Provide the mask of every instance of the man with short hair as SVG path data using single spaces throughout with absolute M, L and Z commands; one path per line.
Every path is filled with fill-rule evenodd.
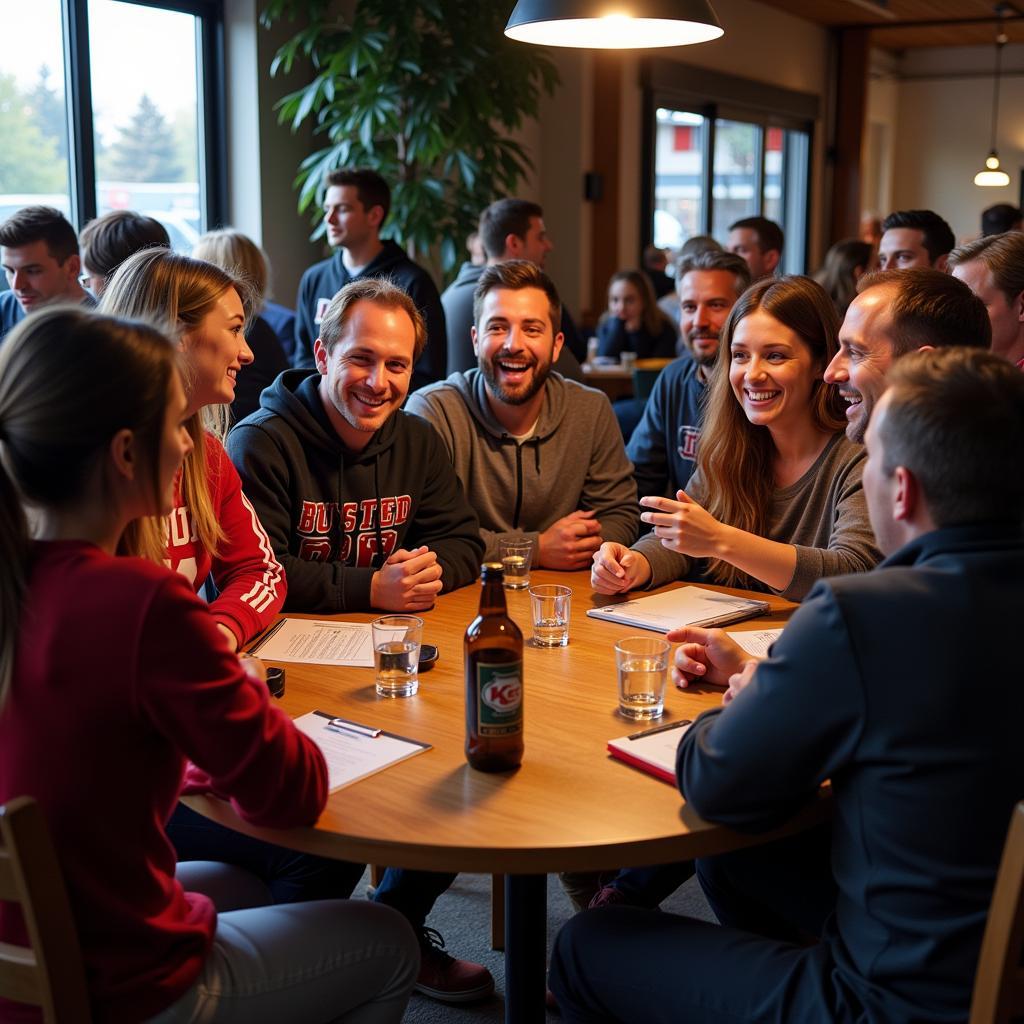
M 1000 234 L 1010 231 L 1021 231 L 1024 214 L 1020 208 L 1006 203 L 999 203 L 985 209 L 981 216 L 981 231 L 983 237 Z
M 684 489 L 696 465 L 696 453 L 703 416 L 703 405 L 708 375 L 717 357 L 720 332 L 734 303 L 750 284 L 749 266 L 739 255 L 709 250 L 680 263 L 677 272 L 681 334 L 688 353 L 669 364 L 660 372 L 645 406 L 642 417 L 627 446 L 627 456 L 633 462 L 639 496 L 656 495 L 675 498 L 677 490 Z
M 94 296 L 101 296 L 109 279 L 124 260 L 140 250 L 153 247 L 171 248 L 170 239 L 166 228 L 155 218 L 127 210 L 113 210 L 90 221 L 83 229 L 80 237 L 82 269 Z
M 0 225 L 0 258 L 10 290 L 0 293 L 0 341 L 26 314 L 55 302 L 80 303 L 87 306 L 95 306 L 95 300 L 81 285 L 79 278 L 81 273 L 78 240 L 73 227 L 57 209 L 39 204 L 22 208 Z
M 824 381 L 836 385 L 847 404 L 847 436 L 851 441 L 862 442 L 873 409 L 885 389 L 887 374 L 895 361 L 914 350 L 958 346 L 988 348 L 992 331 L 984 306 L 966 285 L 946 273 L 930 269 L 880 271 L 861 278 L 857 295 L 848 309 L 840 329 L 838 352 L 825 370 Z
M 349 283 L 334 297 L 323 316 L 314 348 L 316 371 L 289 370 L 263 392 L 260 410 L 238 423 L 229 434 L 227 448 L 289 580 L 285 610 L 324 614 L 375 609 L 416 613 L 431 608 L 437 594 L 468 584 L 477 577 L 483 552 L 476 519 L 438 436 L 428 424 L 401 411 L 415 361 L 427 342 L 423 320 L 410 296 L 389 281 L 365 278 Z M 493 980 L 485 967 L 449 957 L 424 924 L 433 901 L 449 886 L 455 875 L 388 870 L 375 897 L 404 912 L 421 936 L 423 965 L 416 989 L 443 1001 L 463 1002 L 492 992 Z
M 917 268 L 932 268 L 945 272 L 948 255 L 955 245 L 955 239 L 949 224 L 932 210 L 907 210 L 890 213 L 883 222 L 883 232 L 879 247 L 879 270 L 884 271 Z
M 528 200 L 509 198 L 496 201 L 482 212 L 479 224 L 479 232 L 486 256 L 486 266 L 513 259 L 526 259 L 543 270 L 548 253 L 553 250 L 553 244 L 548 236 L 541 206 Z M 473 294 L 485 266 L 464 262 L 456 279 L 442 294 L 441 299 L 445 314 L 447 333 L 447 364 L 449 373 L 463 373 L 478 365 L 471 334 L 473 323 Z M 554 369 L 564 376 L 582 383 L 584 379 L 580 365 L 586 358 L 586 346 L 564 304 L 560 328 L 565 340 Z
M 726 249 L 744 259 L 748 264 L 752 282 L 781 273 L 781 259 L 784 242 L 784 233 L 778 224 L 762 216 L 752 216 L 738 220 L 730 225 Z
M 1024 558 L 1024 476 L 1018 471 L 1024 440 L 1024 377 L 989 352 L 948 349 L 918 352 L 899 362 L 869 428 L 863 483 L 875 535 L 888 558 L 870 572 L 819 580 L 763 661 L 752 659 L 723 630 L 677 629 L 676 680 L 728 685 L 726 706 L 703 713 L 681 739 L 677 756 L 677 782 L 691 813 L 741 832 L 766 832 L 817 799 L 821 782 L 831 779 L 833 823 L 779 841 L 697 861 L 698 876 L 721 926 L 654 911 L 612 906 L 571 919 L 556 940 L 549 980 L 567 1024 L 613 1020 L 649 1024 L 672 1021 L 965 1021 L 1008 820 L 1024 789 L 1019 727 L 1024 717 L 1024 691 L 1014 670 Z M 965 685 L 964 658 L 936 639 L 963 636 L 972 679 L 984 680 L 983 692 Z
M 445 376 L 446 342 L 444 316 L 436 286 L 428 274 L 407 256 L 394 241 L 379 237 L 391 204 L 391 189 L 377 172 L 366 169 L 343 169 L 329 172 L 325 178 L 324 218 L 328 243 L 338 249 L 333 256 L 308 268 L 300 281 L 296 313 L 296 346 L 293 362 L 296 367 L 312 367 L 315 363 L 313 348 L 321 320 L 336 293 L 352 280 L 388 278 L 412 298 L 426 323 L 427 342 L 413 369 L 412 390 Z
M 950 254 L 949 265 L 953 276 L 963 281 L 985 305 L 992 328 L 991 351 L 1024 370 L 1024 231 L 1009 231 L 1003 234 L 991 235 L 954 249 Z
M 585 568 L 604 539 L 636 538 L 639 520 L 635 485 L 612 409 L 604 394 L 549 372 L 562 344 L 559 297 L 551 281 L 531 260 L 512 260 L 486 267 L 475 289 L 472 338 L 480 366 L 411 395 L 408 409 L 434 424 L 479 519 L 488 560 L 497 556 L 501 538 L 526 538 L 535 543 L 535 564 L 545 568 L 572 570 Z

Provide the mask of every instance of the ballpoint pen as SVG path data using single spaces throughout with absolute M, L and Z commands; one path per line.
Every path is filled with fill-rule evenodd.
M 628 735 L 628 740 L 635 740 L 659 733 L 667 731 L 680 727 L 692 724 L 692 720 L 686 719 L 681 719 Z
M 376 738 L 382 733 L 381 729 L 367 727 L 338 718 L 333 718 L 327 724 L 327 728 L 363 736 L 370 738 Z

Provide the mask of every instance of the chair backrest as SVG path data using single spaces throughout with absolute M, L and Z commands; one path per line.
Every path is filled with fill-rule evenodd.
M 997 877 L 982 943 L 971 1004 L 970 1024 L 1006 1024 L 1018 1018 L 1024 1018 L 1024 967 L 1021 962 L 1024 951 L 1024 802 L 1020 802 L 1014 809 Z
M 81 952 L 63 878 L 41 810 L 35 800 L 20 796 L 0 808 L 0 899 L 20 904 L 31 946 L 23 947 L 0 942 L 0 997 L 40 1007 L 46 1024 L 87 1023 L 92 1019 Z
M 633 395 L 636 400 L 645 402 L 649 397 L 656 381 L 661 371 L 660 369 L 650 369 L 635 367 L 632 372 L 633 388 Z

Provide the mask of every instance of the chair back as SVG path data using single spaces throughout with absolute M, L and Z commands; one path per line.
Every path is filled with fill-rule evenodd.
M 998 872 L 983 938 L 973 992 L 969 1024 L 1006 1024 L 1024 1016 L 1024 967 L 1021 962 L 1024 951 L 1024 801 L 1014 808 Z
M 644 402 L 649 398 L 655 383 L 661 371 L 660 369 L 650 369 L 635 367 L 632 372 L 633 390 L 634 399 Z
M 31 946 L 26 947 L 0 942 L 0 997 L 40 1007 L 46 1024 L 89 1024 L 91 1014 L 82 956 L 63 878 L 41 810 L 32 798 L 18 797 L 0 808 L 0 899 L 20 904 Z

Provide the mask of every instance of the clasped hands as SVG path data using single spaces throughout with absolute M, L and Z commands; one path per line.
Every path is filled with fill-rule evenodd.
M 690 682 L 699 681 L 727 687 L 722 704 L 727 704 L 749 684 L 760 661 L 745 650 L 722 629 L 686 626 L 669 632 L 665 637 L 669 642 L 679 644 L 675 652 L 672 678 L 678 688 L 685 689 Z
M 442 568 L 438 562 L 436 553 L 424 545 L 412 550 L 400 549 L 393 551 L 382 567 L 374 573 L 371 582 L 370 603 L 375 608 L 392 611 L 411 611 L 426 610 L 433 606 L 435 598 L 442 588 Z

